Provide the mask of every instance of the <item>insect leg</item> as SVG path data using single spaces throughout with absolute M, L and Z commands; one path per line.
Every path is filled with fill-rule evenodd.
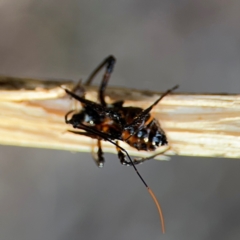
M 89 137 L 94 139 L 98 139 L 98 148 L 97 155 L 95 155 L 93 150 L 92 149 L 92 154 L 93 158 L 95 161 L 98 167 L 103 167 L 104 163 L 103 151 L 102 150 L 101 141 L 98 136 L 92 133 L 88 132 L 82 132 L 78 131 L 68 130 L 68 132 L 69 132 L 80 135 Z
M 81 97 L 72 92 L 67 89 L 62 87 L 68 95 L 69 95 L 75 99 L 82 103 L 82 105 L 85 105 L 93 109 L 100 114 L 102 114 L 106 112 L 106 108 L 99 104 L 92 101 L 88 100 L 83 97 Z M 72 112 L 71 110 L 69 113 L 66 114 L 68 114 Z
M 82 80 L 80 79 L 76 85 L 74 87 L 71 92 L 75 93 L 75 94 L 84 98 L 85 98 L 85 94 L 86 94 L 85 90 L 82 84 Z
M 83 132 L 71 130 L 67 130 L 67 132 L 71 132 L 71 133 L 80 135 L 88 137 L 95 139 L 96 139 L 99 137 L 94 134 L 87 132 Z
M 106 70 L 104 75 L 103 76 L 101 84 L 99 90 L 99 96 L 98 96 L 100 101 L 103 106 L 106 106 L 106 103 L 104 99 L 104 93 L 108 82 L 111 74 L 113 71 L 113 70 L 116 60 L 114 56 L 111 55 L 105 59 L 93 72 L 89 77 L 86 82 L 85 85 L 87 85 L 87 86 L 91 84 L 94 78 L 101 69 L 105 66 L 106 66 Z
M 145 114 L 149 113 L 152 109 L 152 108 L 158 104 L 160 100 L 161 100 L 166 96 L 175 90 L 180 86 L 177 85 L 172 88 L 163 93 L 151 106 L 144 110 L 142 114 L 144 113 Z
M 98 144 L 97 142 L 98 147 L 97 156 L 94 154 L 93 153 L 93 157 L 98 167 L 100 167 L 100 168 L 104 166 L 104 162 L 105 162 L 103 155 L 102 147 L 101 144 L 101 140 L 98 140 Z
M 65 114 L 65 123 L 69 124 L 67 123 L 71 122 L 68 120 L 68 116 L 76 110 L 71 110 Z
M 116 147 L 118 153 L 118 157 L 120 161 L 121 164 L 127 166 L 131 166 L 136 165 L 141 163 L 141 161 L 135 160 L 134 160 L 131 162 L 126 160 L 126 158 L 125 154 L 124 154 L 119 146 L 118 140 L 116 143 L 117 144 Z
M 80 103 L 81 101 L 81 105 L 84 106 L 83 102 L 76 98 L 75 96 L 82 98 L 80 99 L 85 99 L 85 95 L 86 93 L 84 87 L 83 87 L 81 79 L 80 79 L 76 85 L 75 85 L 71 91 L 68 90 L 64 87 L 66 86 L 59 86 L 63 89 L 64 89 L 67 94 L 70 95 L 71 100 L 72 98 L 79 101 Z M 74 103 L 75 109 L 77 108 L 76 101 Z
M 151 155 L 148 157 L 136 159 L 134 159 L 134 163 L 137 162 L 140 164 L 144 162 L 152 159 L 159 155 L 164 155 L 164 153 L 170 149 L 170 146 L 167 147 L 167 148 L 163 150 L 158 152 L 155 154 Z

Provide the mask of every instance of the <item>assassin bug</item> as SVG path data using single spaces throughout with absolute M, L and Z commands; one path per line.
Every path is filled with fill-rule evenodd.
M 116 146 L 116 147 L 121 164 L 129 166 L 132 166 L 146 187 L 154 201 L 159 211 L 163 234 L 165 231 L 164 221 L 161 208 L 155 196 L 138 171 L 135 165 L 143 162 L 152 158 L 161 153 L 158 153 L 152 156 L 138 160 L 132 160 L 127 151 L 119 145 L 119 141 L 123 141 L 127 143 L 131 146 L 139 150 L 150 151 L 154 151 L 159 146 L 167 145 L 167 138 L 158 121 L 152 117 L 150 113 L 154 106 L 158 104 L 161 99 L 178 87 L 178 85 L 167 91 L 154 102 L 151 106 L 146 109 L 135 107 L 123 107 L 124 101 L 118 101 L 108 105 L 105 101 L 105 90 L 111 74 L 113 70 L 116 60 L 113 56 L 109 56 L 96 68 L 86 81 L 85 85 L 90 85 L 97 74 L 105 65 L 106 69 L 99 89 L 98 96 L 100 103 L 98 103 L 85 99 L 85 95 L 83 87 L 79 85 L 72 91 L 64 89 L 68 95 L 80 102 L 83 109 L 77 112 L 73 110 L 69 111 L 65 116 L 65 122 L 72 125 L 75 128 L 83 131 L 67 130 L 72 133 L 86 136 L 97 140 L 98 147 L 97 158 L 94 159 L 99 167 L 103 167 L 104 161 L 103 153 L 101 145 L 101 141 L 104 140 L 109 142 Z M 75 94 L 77 88 L 81 91 L 80 95 Z M 69 115 L 73 113 L 70 119 L 68 119 Z

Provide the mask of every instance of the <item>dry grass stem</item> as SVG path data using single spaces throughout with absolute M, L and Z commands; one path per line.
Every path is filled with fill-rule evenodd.
M 72 128 L 64 123 L 64 118 L 65 113 L 77 105 L 65 95 L 65 91 L 58 86 L 63 85 L 70 89 L 74 87 L 74 82 L 70 81 L 57 81 L 26 79 L 7 77 L 0 77 L 0 144 L 44 148 L 48 148 L 75 151 L 83 151 L 90 152 L 95 141 L 84 136 L 75 135 L 65 131 Z M 170 144 L 170 149 L 165 153 L 171 155 L 178 154 L 176 155 L 211 157 L 240 158 L 240 95 L 234 94 L 190 94 L 175 93 L 165 97 L 154 109 L 153 114 L 160 122 L 168 137 Z M 106 100 L 110 102 L 118 100 L 125 100 L 125 105 L 147 107 L 157 99 L 161 93 L 120 88 L 108 87 Z M 98 87 L 86 87 L 87 93 L 86 98 L 96 101 Z M 122 144 L 131 155 L 136 156 L 147 156 L 152 153 L 140 152 L 123 143 Z M 103 147 L 103 151 L 115 153 L 115 147 L 105 141 Z M 158 159 L 165 159 L 163 155 Z

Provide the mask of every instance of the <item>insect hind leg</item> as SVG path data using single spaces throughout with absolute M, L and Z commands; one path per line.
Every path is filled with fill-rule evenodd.
M 113 71 L 114 66 L 116 62 L 116 60 L 114 56 L 110 55 L 95 69 L 86 81 L 85 84 L 87 86 L 91 85 L 92 82 L 94 78 L 103 67 L 106 66 L 106 69 L 104 74 L 102 80 L 99 90 L 99 94 L 98 96 L 100 101 L 103 106 L 106 106 L 106 103 L 104 98 L 105 92 L 106 87 L 111 75 L 111 74 Z

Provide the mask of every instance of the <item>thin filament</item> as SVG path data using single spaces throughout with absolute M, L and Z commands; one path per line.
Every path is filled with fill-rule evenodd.
M 161 207 L 155 195 L 152 190 L 148 187 L 147 188 L 147 189 L 149 193 L 154 201 L 158 210 L 160 218 L 162 231 L 163 235 L 165 232 L 165 226 L 164 219 Z

